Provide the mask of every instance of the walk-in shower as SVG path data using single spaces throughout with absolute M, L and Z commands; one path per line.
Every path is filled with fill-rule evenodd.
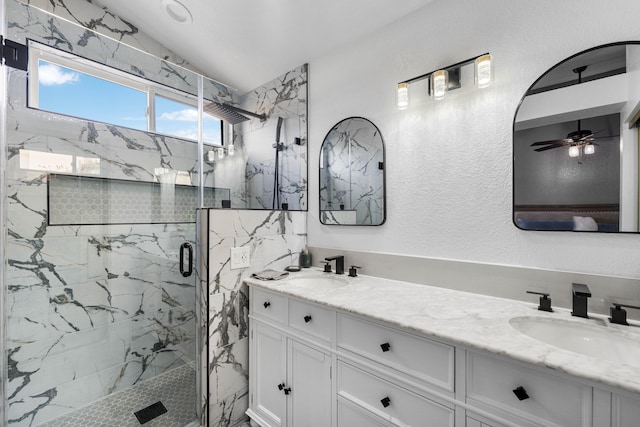
M 290 210 L 306 210 L 306 64 L 245 94 L 177 65 L 186 62 L 92 2 L 51 2 L 47 0 L 2 0 L 3 36 L 27 48 L 27 70 L 1 65 L 0 164 L 2 286 L 0 290 L 0 339 L 2 383 L 0 424 L 11 427 L 115 425 L 120 426 L 242 426 L 247 386 L 245 330 L 228 333 L 231 323 L 246 325 L 247 304 L 238 281 L 220 284 L 225 278 L 209 276 L 210 229 L 196 224 L 204 208 L 271 209 L 274 195 L 272 176 L 280 177 L 279 194 L 286 195 Z M 284 118 L 288 138 L 295 141 L 279 154 L 279 171 L 275 171 L 271 146 L 279 117 Z M 81 89 L 88 80 L 102 93 Z M 215 149 L 215 158 L 205 155 Z

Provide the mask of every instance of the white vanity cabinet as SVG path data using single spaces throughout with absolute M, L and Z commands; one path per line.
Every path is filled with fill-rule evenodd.
M 539 366 L 518 361 L 508 357 L 440 341 L 424 334 L 393 326 L 387 323 L 257 287 L 250 286 L 250 390 L 248 415 L 262 427 L 382 427 L 405 426 L 452 427 L 640 427 L 640 395 L 597 384 Z
M 324 333 L 335 328 L 335 323 L 327 316 L 328 310 L 257 289 L 252 289 L 251 296 L 250 345 L 250 407 L 248 412 L 254 421 L 263 426 L 280 427 L 305 426 L 314 427 L 327 427 L 332 425 L 332 356 L 317 345 L 318 337 L 325 338 Z M 304 324 L 309 326 L 309 335 L 297 334 Z M 299 321 L 295 315 L 300 313 L 304 313 Z

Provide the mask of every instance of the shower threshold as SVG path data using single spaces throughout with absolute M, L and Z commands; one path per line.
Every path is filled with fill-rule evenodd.
M 39 427 L 111 427 L 115 426 L 122 427 L 182 427 L 196 425 L 195 372 L 192 364 L 185 364 L 177 368 L 105 397 L 95 402 L 40 425 Z M 141 424 L 135 413 L 156 403 L 160 401 L 167 411 Z

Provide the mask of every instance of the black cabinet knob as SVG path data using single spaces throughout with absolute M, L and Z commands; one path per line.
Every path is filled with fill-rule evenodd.
M 527 399 L 530 397 L 526 391 L 522 386 L 520 386 L 513 390 L 513 392 L 520 401 L 522 401 Z
M 278 389 L 282 391 L 284 389 L 285 385 L 286 384 L 282 383 L 277 385 Z
M 265 301 L 263 305 L 265 309 L 267 308 L 272 304 L 268 301 Z
M 312 319 L 313 318 L 309 315 L 305 315 L 307 316 L 304 316 L 304 319 L 305 323 L 309 323 Z
M 289 387 L 284 389 L 284 393 L 285 395 L 289 395 L 291 392 L 291 388 Z
M 386 352 L 390 350 L 390 344 L 388 343 L 384 343 L 380 345 L 381 348 L 383 352 Z
M 391 402 L 389 397 L 385 397 L 380 401 L 384 408 L 386 408 L 391 405 L 390 404 Z

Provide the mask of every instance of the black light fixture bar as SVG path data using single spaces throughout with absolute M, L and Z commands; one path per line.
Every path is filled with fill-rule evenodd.
M 398 83 L 400 84 L 403 83 L 411 84 L 428 78 L 435 72 L 440 70 L 444 70 L 450 72 L 450 73 L 464 66 L 472 63 L 478 58 L 485 55 L 490 54 L 487 52 L 468 59 L 443 68 L 439 68 L 430 72 L 421 75 Z

